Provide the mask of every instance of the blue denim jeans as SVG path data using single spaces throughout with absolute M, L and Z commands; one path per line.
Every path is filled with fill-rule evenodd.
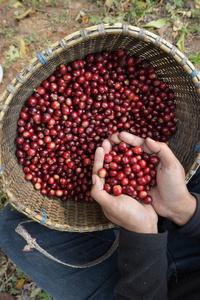
M 23 252 L 22 250 L 26 244 L 25 240 L 14 231 L 19 223 L 28 220 L 25 216 L 15 210 L 11 212 L 11 206 L 8 204 L 0 214 L 0 245 L 9 258 L 37 284 L 56 300 L 89 300 L 87 299 L 96 300 L 115 299 L 114 294 L 114 287 L 119 277 L 119 273 L 117 265 L 117 250 L 105 261 L 95 266 L 84 269 L 77 269 L 65 266 L 56 262 L 45 256 L 35 249 L 29 252 Z M 32 237 L 36 239 L 37 243 L 49 253 L 58 259 L 64 262 L 75 265 L 84 264 L 98 258 L 104 254 L 111 246 L 116 237 L 114 230 L 108 230 L 90 233 L 69 233 L 53 230 L 34 222 L 22 224 Z
M 22 250 L 26 244 L 25 240 L 14 231 L 19 223 L 28 220 L 25 216 L 15 210 L 11 210 L 11 206 L 8 204 L 0 214 L 0 245 L 3 250 L 14 263 L 28 275 L 31 279 L 56 300 L 111 300 L 115 299 L 114 292 L 114 287 L 120 275 L 119 274 L 117 260 L 117 250 L 105 261 L 95 266 L 84 269 L 76 269 L 62 265 L 48 258 L 36 250 L 28 252 L 23 252 Z M 32 237 L 36 238 L 38 244 L 48 252 L 58 259 L 71 264 L 83 264 L 98 258 L 106 252 L 111 246 L 116 237 L 115 230 L 108 230 L 90 233 L 69 233 L 56 231 L 34 222 L 23 224 Z M 167 274 L 168 281 L 178 281 L 180 277 L 184 274 L 200 270 L 200 241 L 194 238 L 190 238 L 176 232 L 173 225 L 170 221 L 165 220 L 163 224 L 168 231 L 168 252 L 169 266 Z M 194 176 L 188 186 L 188 190 L 200 193 L 200 171 Z

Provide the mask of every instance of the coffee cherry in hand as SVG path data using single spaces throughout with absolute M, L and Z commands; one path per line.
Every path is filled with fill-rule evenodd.
M 157 156 L 153 155 L 151 156 L 143 151 L 142 147 L 138 146 L 134 147 L 129 147 L 127 143 L 122 142 L 113 147 L 111 151 L 105 155 L 104 164 L 103 168 L 98 171 L 98 175 L 102 178 L 105 178 L 105 183 L 104 188 L 109 194 L 113 194 L 117 196 L 121 195 L 122 193 L 130 196 L 138 200 L 142 200 L 146 204 L 152 204 L 152 197 L 146 192 L 150 191 L 151 187 L 156 185 L 156 166 L 159 160 Z

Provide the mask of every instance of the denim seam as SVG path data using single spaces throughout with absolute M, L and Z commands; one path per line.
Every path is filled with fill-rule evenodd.
M 177 266 L 170 253 L 168 249 L 167 252 L 167 256 L 170 261 L 169 265 L 168 266 L 168 270 L 171 265 L 173 269 L 173 271 L 172 276 L 175 277 L 176 282 L 178 282 L 178 277 Z

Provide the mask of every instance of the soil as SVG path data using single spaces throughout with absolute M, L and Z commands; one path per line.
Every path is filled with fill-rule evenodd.
M 88 11 L 88 3 L 92 6 L 88 1 L 81 0 L 79 1 L 73 1 L 73 6 L 69 9 L 66 8 L 64 12 L 61 4 L 60 7 L 45 7 L 45 9 L 36 9 L 25 18 L 19 21 L 13 17 L 16 9 L 7 7 L 7 0 L 0 4 L 0 28 L 3 28 L 0 31 L 0 64 L 2 65 L 7 60 L 6 53 L 9 49 L 10 45 L 15 45 L 19 46 L 20 39 L 27 39 L 32 37 L 32 41 L 28 47 L 28 51 L 29 51 L 23 59 L 21 57 L 12 63 L 5 71 L 3 80 L 0 86 L 0 95 L 3 93 L 6 87 L 15 77 L 17 73 L 21 71 L 26 63 L 38 53 L 55 42 L 69 34 L 79 30 L 84 27 L 92 25 L 88 23 L 85 23 L 80 24 L 75 20 L 81 10 L 82 12 L 86 6 Z M 6 39 L 3 33 L 10 30 L 9 29 L 15 30 L 12 37 L 6 36 Z

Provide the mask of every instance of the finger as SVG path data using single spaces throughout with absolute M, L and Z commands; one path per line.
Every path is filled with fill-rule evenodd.
M 98 147 L 95 152 L 94 160 L 93 169 L 93 174 L 98 174 L 99 168 L 100 170 L 103 166 L 104 161 L 104 157 L 105 153 L 103 148 L 102 147 Z
M 117 144 L 118 144 L 122 141 L 119 139 L 119 133 L 116 133 L 112 134 L 110 137 L 109 135 L 109 139 L 112 145 Z
M 102 144 L 102 147 L 104 150 L 105 155 L 107 153 L 109 153 L 112 148 L 112 146 L 111 142 L 107 139 L 105 139 Z
M 108 194 L 104 189 L 104 184 L 100 177 L 95 174 L 92 175 L 92 179 L 93 185 L 91 191 L 91 196 L 102 206 L 104 210 L 110 211 L 113 206 L 115 202 L 115 197 L 112 197 L 114 196 Z
M 119 135 L 118 140 L 119 138 L 121 142 L 122 141 L 130 145 L 136 147 L 134 146 L 138 146 L 142 147 L 143 151 L 149 154 L 152 154 L 152 151 L 147 147 L 145 139 L 139 137 L 134 135 L 127 132 L 123 132 L 119 133 Z
M 148 147 L 152 152 L 156 154 L 161 161 L 163 166 L 167 168 L 176 165 L 174 164 L 178 162 L 178 160 L 170 149 L 167 145 L 166 143 L 158 142 L 155 141 L 149 138 L 147 138 L 146 141 Z

